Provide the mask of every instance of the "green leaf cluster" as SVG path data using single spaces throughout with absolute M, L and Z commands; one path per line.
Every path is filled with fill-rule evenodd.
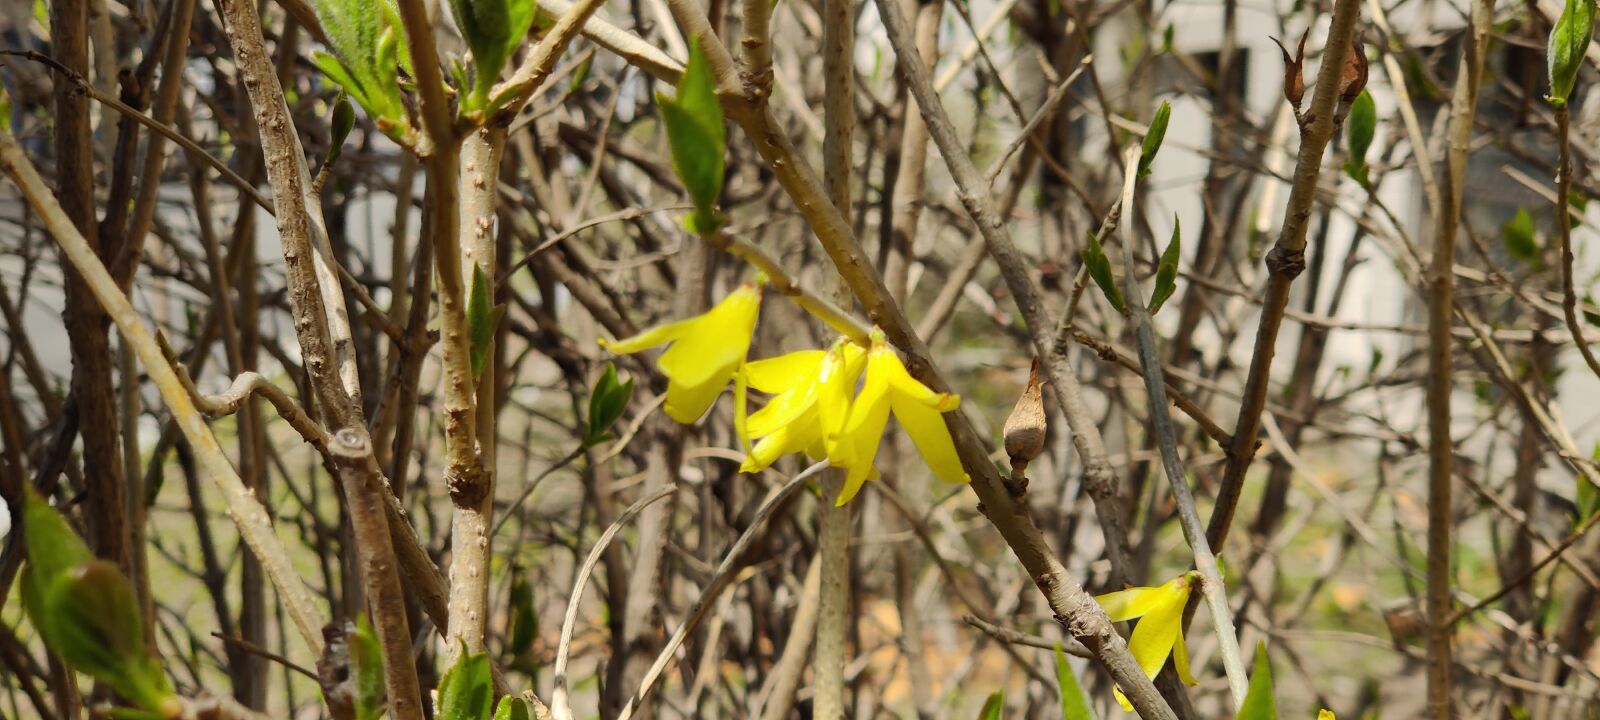
M 1363 90 L 1351 104 L 1346 124 L 1349 158 L 1344 167 L 1346 174 L 1364 187 L 1368 184 L 1369 168 L 1365 159 L 1375 135 L 1376 115 L 1375 104 L 1369 92 Z
M 1163 143 L 1165 134 L 1170 120 L 1171 107 L 1169 102 L 1163 101 L 1157 110 L 1150 124 L 1147 132 L 1141 144 L 1141 152 L 1138 164 L 1138 178 L 1142 180 L 1150 174 L 1150 169 Z
M 450 8 L 455 21 L 471 52 L 473 61 L 471 90 L 463 97 L 462 110 L 468 115 L 484 110 L 490 103 L 490 93 L 506 63 L 523 43 L 536 15 L 537 6 L 534 0 L 450 0 Z
M 684 224 L 690 231 L 702 234 L 716 232 L 725 222 L 715 208 L 724 183 L 726 135 L 721 106 L 716 93 L 716 81 L 696 38 L 690 44 L 689 58 L 673 98 L 658 92 L 657 98 L 668 137 L 674 167 L 695 208 Z
M 620 383 L 614 364 L 608 362 L 591 392 L 586 432 L 584 442 L 585 446 L 592 446 L 610 439 L 609 429 L 621 416 L 632 397 L 635 381 L 631 378 L 625 383 Z
M 1178 269 L 1181 259 L 1181 224 L 1176 214 L 1174 220 L 1174 229 L 1168 245 L 1163 252 L 1158 265 L 1156 281 L 1149 306 L 1149 311 L 1152 315 L 1156 314 L 1175 291 Z
M 391 0 L 314 0 L 314 7 L 325 30 L 332 53 L 317 51 L 313 54 L 314 63 L 327 77 L 342 88 L 374 121 L 380 130 L 402 144 L 409 144 L 411 129 L 409 117 L 402 95 L 398 72 L 401 66 L 410 67 L 410 60 L 404 39 L 404 28 Z
M 48 647 L 72 668 L 106 684 L 131 703 L 153 713 L 165 715 L 177 712 L 179 702 L 157 659 L 146 648 L 139 602 L 132 585 L 115 564 L 94 558 L 60 513 L 30 489 L 24 498 L 23 525 L 28 564 L 21 576 L 20 594 L 25 611 Z
M 529 720 L 531 714 L 525 701 L 509 696 L 502 697 L 495 705 L 490 662 L 487 653 L 470 654 L 463 652 L 441 680 L 438 688 L 436 717 L 440 720 Z
M 489 360 L 495 331 L 503 318 L 505 310 L 505 304 L 492 305 L 492 289 L 487 275 L 481 265 L 475 264 L 472 281 L 467 302 L 466 315 L 469 333 L 471 372 L 475 380 L 481 376 Z
M 1592 38 L 1595 12 L 1595 0 L 1566 0 L 1562 13 L 1552 28 L 1547 50 L 1547 67 L 1550 89 L 1548 100 L 1557 107 L 1565 106 L 1573 90 L 1587 50 Z
M 1100 289 L 1107 300 L 1119 312 L 1125 313 L 1127 309 L 1126 302 L 1116 284 L 1112 272 L 1110 262 L 1098 238 L 1091 232 L 1088 236 L 1088 247 L 1079 254 L 1091 277 Z

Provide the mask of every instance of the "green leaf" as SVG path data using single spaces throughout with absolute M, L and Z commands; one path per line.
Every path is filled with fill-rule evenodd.
M 13 113 L 13 104 L 10 96 L 3 84 L 0 84 L 0 130 L 9 131 L 12 125 Z
M 1277 720 L 1278 713 L 1273 692 L 1273 682 L 1269 660 L 1264 642 L 1258 642 L 1255 656 L 1254 669 L 1250 678 L 1247 694 L 1237 716 L 1237 720 Z
M 1059 643 L 1054 650 L 1057 676 L 1063 720 L 1094 720 L 1094 716 L 1081 687 L 1071 670 L 1067 658 Z
M 979 720 L 1000 720 L 1004 707 L 1004 691 L 996 691 L 988 697 L 980 712 Z
M 1577 509 L 1577 516 L 1573 523 L 1574 527 L 1580 525 L 1600 511 L 1600 490 L 1591 479 L 1580 476 L 1575 479 L 1576 487 L 1575 497 Z M 1596 460 L 1600 460 L 1600 441 L 1595 444 L 1593 456 Z
M 1156 314 L 1175 291 L 1179 264 L 1181 260 L 1181 225 L 1178 217 L 1175 213 L 1174 222 L 1174 229 L 1168 245 L 1162 255 L 1158 265 L 1156 282 L 1150 302 L 1149 311 L 1152 315 Z
M 1161 148 L 1170 118 L 1171 111 L 1170 102 L 1164 101 L 1156 111 L 1141 145 L 1141 153 L 1138 165 L 1138 176 L 1141 180 L 1149 175 L 1151 166 Z
M 386 710 L 386 689 L 383 656 L 379 642 L 367 617 L 363 614 L 358 620 L 356 632 L 350 635 L 349 643 L 351 674 L 354 679 L 356 720 L 378 720 L 383 717 Z
M 522 700 L 508 695 L 502 698 L 493 716 L 493 720 L 530 720 L 531 716 L 526 703 Z
M 534 607 L 534 598 L 531 586 L 527 581 L 521 566 L 513 568 L 513 576 L 510 593 L 511 615 L 511 628 L 509 644 L 506 651 L 513 657 L 521 656 L 529 650 L 538 633 L 538 619 Z
M 614 365 L 608 361 L 591 394 L 585 444 L 592 445 L 602 442 L 607 438 L 606 432 L 620 417 L 631 399 L 634 387 L 634 381 L 631 377 L 626 383 L 620 383 Z
M 716 94 L 716 81 L 696 39 L 691 41 L 689 58 L 673 99 L 659 93 L 657 98 L 667 133 L 675 170 L 693 202 L 692 230 L 702 233 L 714 232 L 722 223 L 715 209 L 724 182 L 726 138 L 721 107 Z
M 498 319 L 494 310 L 490 305 L 492 292 L 488 278 L 481 265 L 475 264 L 467 303 L 466 316 L 469 331 L 471 372 L 475 379 L 481 376 L 489 358 L 489 353 Z
M 1600 314 L 1586 309 L 1582 309 L 1585 320 L 1592 325 L 1600 326 Z M 1584 301 L 1587 306 L 1600 306 L 1600 302 L 1591 294 L 1586 293 L 1584 297 Z
M 1564 106 L 1573 90 L 1593 33 L 1595 6 L 1594 0 L 1566 0 L 1562 13 L 1552 28 L 1547 50 L 1547 66 L 1550 89 L 1548 100 L 1557 107 Z
M 457 661 L 445 674 L 438 687 L 438 720 L 488 720 L 493 701 L 493 692 L 489 659 L 487 653 L 469 654 L 463 651 Z
M 330 125 L 330 146 L 324 163 L 331 164 L 338 160 L 342 153 L 342 147 L 354 126 L 355 119 L 354 110 L 348 98 L 348 93 L 342 91 L 334 101 L 332 119 Z
M 29 487 L 24 495 L 22 523 L 28 562 L 41 584 L 48 586 L 60 579 L 68 572 L 82 567 L 94 559 L 87 545 L 71 528 L 63 515 Z
M 1094 234 L 1090 233 L 1088 237 L 1089 245 L 1080 255 L 1091 276 L 1106 298 L 1118 312 L 1127 312 L 1126 303 L 1112 276 L 1111 266 L 1103 248 Z
M 488 103 L 489 93 L 497 82 L 506 62 L 523 42 L 532 23 L 536 6 L 533 0 L 450 0 L 449 5 L 453 16 L 471 52 L 473 61 L 473 80 L 471 90 L 463 99 L 463 110 L 470 114 L 484 109 Z
M 314 63 L 333 82 L 345 90 L 373 119 L 383 132 L 399 140 L 409 131 L 409 120 L 401 95 L 396 67 L 404 50 L 403 27 L 389 3 L 369 0 L 314 0 L 314 8 L 325 29 L 332 54 L 314 52 Z
M 62 573 L 49 583 L 43 582 L 46 575 L 31 564 L 24 573 L 22 595 L 24 606 L 49 648 L 74 669 L 94 677 L 137 706 L 156 712 L 172 711 L 177 699 L 159 663 L 146 649 L 138 599 L 130 582 L 112 562 L 95 559 Z
M 1375 133 L 1376 117 L 1375 104 L 1369 92 L 1363 90 L 1352 103 L 1346 121 L 1347 137 L 1349 148 L 1349 159 L 1345 167 L 1346 173 L 1364 187 L 1367 183 L 1367 169 L 1366 157 Z
M 1509 254 L 1516 259 L 1537 267 L 1539 259 L 1539 251 L 1534 220 L 1526 208 L 1519 208 L 1513 218 L 1502 226 L 1502 239 Z

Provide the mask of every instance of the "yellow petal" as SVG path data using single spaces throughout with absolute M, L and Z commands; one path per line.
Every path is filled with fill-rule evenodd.
M 599 340 L 599 345 L 616 354 L 632 354 L 676 340 L 687 331 L 692 329 L 697 318 L 690 318 L 653 327 L 631 337 L 616 341 Z
M 1165 598 L 1168 588 L 1164 585 L 1155 587 L 1135 587 L 1098 596 L 1095 598 L 1110 617 L 1113 622 L 1121 622 L 1141 617 L 1149 612 Z
M 751 454 L 752 450 L 748 428 L 748 385 L 746 375 L 741 371 L 736 371 L 734 379 L 735 385 L 735 415 L 734 422 L 736 435 L 747 456 Z
M 1190 686 L 1197 685 L 1197 680 L 1192 676 L 1189 664 L 1189 657 L 1186 646 L 1186 641 L 1181 626 L 1175 640 L 1173 654 L 1175 669 L 1181 681 Z M 1180 614 L 1180 623 L 1181 625 L 1181 612 Z
M 681 330 L 676 341 L 660 358 L 657 363 L 663 373 L 688 385 L 698 385 L 716 377 L 723 377 L 723 385 L 731 378 L 731 373 L 745 358 L 759 311 L 760 293 L 752 286 L 745 286 L 730 295 L 705 314 L 690 321 L 687 329 Z
M 919 403 L 941 412 L 945 412 L 956 409 L 959 405 L 959 397 L 951 394 L 934 392 L 925 385 L 911 376 L 897 355 L 886 345 L 873 347 L 872 354 L 875 358 L 881 355 L 882 370 L 895 394 L 906 400 Z
M 734 368 L 729 367 L 720 375 L 706 378 L 697 384 L 688 384 L 670 376 L 664 411 L 673 419 L 682 424 L 691 424 L 697 421 L 715 401 L 734 374 Z
M 1182 629 L 1182 617 L 1188 593 L 1186 580 L 1181 593 L 1170 593 L 1139 620 L 1128 643 L 1130 651 L 1148 678 L 1154 678 L 1171 654 Z
M 741 472 L 751 473 L 764 469 L 783 456 L 802 451 L 820 440 L 820 430 L 814 415 L 804 417 L 796 422 L 782 427 L 757 442 L 740 467 Z
M 746 366 L 746 373 L 750 386 L 770 394 L 779 394 L 812 380 L 818 375 L 820 366 L 827 351 L 821 350 L 795 351 L 781 356 L 749 362 Z
M 831 437 L 841 433 L 851 409 L 850 394 L 854 389 L 865 365 L 865 352 L 852 344 L 845 344 L 837 354 L 830 353 L 830 360 L 825 363 L 819 374 L 817 404 L 822 431 L 825 437 Z
M 1336 720 L 1335 714 L 1331 710 L 1325 709 L 1320 709 L 1317 720 Z
M 894 414 L 913 441 L 926 463 L 939 479 L 951 483 L 963 483 L 969 480 L 954 446 L 949 430 L 940 412 L 916 401 L 894 394 L 890 400 Z
M 889 416 L 891 407 L 887 379 L 882 372 L 875 369 L 877 365 L 875 360 L 869 360 L 866 369 L 866 378 L 861 391 L 850 406 L 848 415 L 836 436 L 830 438 L 829 457 L 836 467 L 856 468 L 863 465 L 862 472 L 872 463 Z
M 778 395 L 771 400 L 760 410 L 750 416 L 748 420 L 748 431 L 752 437 L 760 438 L 771 434 L 777 430 L 795 421 L 799 416 L 815 407 L 819 389 L 814 381 L 791 389 Z

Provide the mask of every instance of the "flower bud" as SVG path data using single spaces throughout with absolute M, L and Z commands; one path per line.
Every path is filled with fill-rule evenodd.
M 1028 384 L 1019 398 L 1004 426 L 1004 444 L 1011 463 L 1013 476 L 1021 476 L 1031 461 L 1041 453 L 1044 447 L 1048 425 L 1043 403 L 1038 361 L 1036 357 L 1030 368 Z

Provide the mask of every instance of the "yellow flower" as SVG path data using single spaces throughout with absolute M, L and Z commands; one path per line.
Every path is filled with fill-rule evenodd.
M 749 416 L 740 432 L 750 438 L 760 438 L 740 468 L 742 472 L 756 472 L 770 465 L 782 456 L 803 451 L 817 458 L 825 456 L 824 438 L 839 433 L 846 419 L 850 402 L 849 394 L 853 390 L 865 364 L 866 352 L 842 337 L 828 350 L 801 351 L 749 363 L 745 367 L 744 376 L 750 387 L 775 395 L 762 409 Z
M 1154 679 L 1170 655 L 1180 678 L 1185 684 L 1193 685 L 1197 682 L 1190 674 L 1187 651 L 1183 635 L 1183 613 L 1193 586 L 1200 578 L 1199 573 L 1191 571 L 1159 587 L 1136 587 L 1095 597 L 1114 623 L 1140 618 L 1128 643 L 1130 651 L 1147 677 Z M 1132 705 L 1118 687 L 1114 694 L 1125 710 L 1132 710 Z
M 762 281 L 743 284 L 703 315 L 655 327 L 629 338 L 612 342 L 601 340 L 601 345 L 614 353 L 630 354 L 668 343 L 672 344 L 656 363 L 669 380 L 665 410 L 668 415 L 680 423 L 689 424 L 699 419 L 711 405 L 744 363 L 759 312 L 762 293 Z
M 1317 720 L 1336 720 L 1335 714 L 1331 710 L 1325 709 L 1320 709 Z
M 968 482 L 942 414 L 959 407 L 959 398 L 951 394 L 934 392 L 910 375 L 879 329 L 872 331 L 863 385 L 841 430 L 827 438 L 827 454 L 834 466 L 850 470 L 836 504 L 842 505 L 850 500 L 873 473 L 873 462 L 891 410 L 936 476 L 947 482 Z

